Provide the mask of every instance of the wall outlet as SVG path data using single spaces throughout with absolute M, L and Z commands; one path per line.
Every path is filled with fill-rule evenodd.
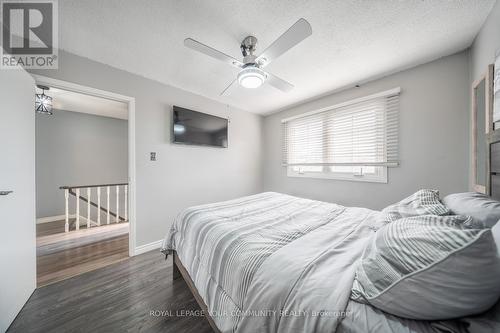
M 156 161 L 156 152 L 150 152 L 150 161 Z

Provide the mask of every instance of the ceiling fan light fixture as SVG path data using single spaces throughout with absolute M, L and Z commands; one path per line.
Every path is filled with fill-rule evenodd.
M 263 84 L 266 79 L 266 75 L 265 72 L 258 68 L 259 67 L 250 66 L 241 70 L 238 74 L 237 78 L 238 82 L 241 86 L 245 88 L 254 89 L 259 87 Z
M 305 18 L 300 18 L 287 30 L 257 57 L 256 53 L 257 37 L 251 35 L 244 38 L 240 45 L 243 61 L 240 61 L 214 48 L 204 44 L 191 38 L 186 38 L 183 44 L 187 47 L 239 69 L 240 71 L 235 79 L 221 92 L 220 96 L 226 96 L 230 95 L 232 90 L 238 86 L 251 89 L 257 88 L 266 82 L 271 86 L 284 92 L 289 92 L 294 86 L 290 83 L 268 72 L 261 69 L 267 66 L 276 59 L 301 42 L 312 34 L 312 28 Z

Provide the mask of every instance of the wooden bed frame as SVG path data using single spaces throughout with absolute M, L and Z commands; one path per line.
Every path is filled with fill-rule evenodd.
M 173 251 L 172 255 L 173 259 L 173 281 L 182 277 L 186 283 L 204 314 L 214 332 L 221 333 L 210 314 L 207 306 L 201 296 L 198 292 L 189 274 L 185 268 L 177 255 L 176 251 Z
M 488 156 L 489 160 L 487 164 L 488 168 L 488 190 L 488 194 L 496 200 L 500 201 L 500 129 L 497 129 L 488 135 Z

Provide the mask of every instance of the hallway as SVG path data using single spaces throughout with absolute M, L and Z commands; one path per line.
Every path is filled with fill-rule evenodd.
M 112 264 L 128 258 L 129 244 L 129 223 L 116 223 L 88 229 L 82 225 L 80 230 L 76 231 L 70 221 L 72 227 L 68 233 L 64 233 L 64 220 L 52 222 L 37 224 L 37 288 Z

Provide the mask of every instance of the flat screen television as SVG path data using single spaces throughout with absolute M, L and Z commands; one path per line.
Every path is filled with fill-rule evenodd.
M 219 117 L 191 110 L 176 106 L 174 106 L 173 109 L 172 125 L 173 143 L 182 144 L 206 146 L 228 148 L 228 120 L 224 118 Z

